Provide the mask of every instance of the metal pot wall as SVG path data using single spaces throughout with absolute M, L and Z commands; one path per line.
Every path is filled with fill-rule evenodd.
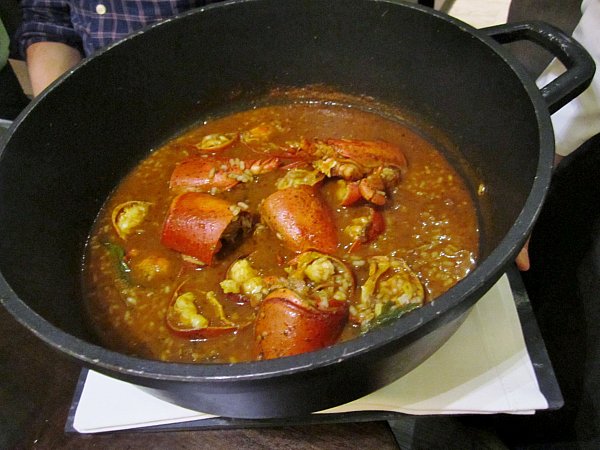
M 550 114 L 585 89 L 594 73 L 594 63 L 580 46 L 557 30 L 539 22 L 477 30 L 445 15 L 420 6 L 398 2 L 362 0 L 300 1 L 255 0 L 217 4 L 179 17 L 138 33 L 85 61 L 36 99 L 18 118 L 3 139 L 0 163 L 0 291 L 2 304 L 25 326 L 56 350 L 97 371 L 143 386 L 158 396 L 183 406 L 229 417 L 257 418 L 298 416 L 353 400 L 401 377 L 438 349 L 460 325 L 470 307 L 495 283 L 521 247 L 538 214 L 549 183 L 554 149 Z M 481 263 L 468 277 L 437 300 L 395 322 L 346 343 L 302 355 L 253 363 L 202 365 L 166 363 L 130 357 L 100 347 L 87 332 L 81 310 L 80 265 L 87 234 L 103 202 L 122 177 L 153 148 L 195 122 L 256 103 L 274 88 L 300 87 L 318 84 L 355 96 L 365 96 L 411 112 L 451 138 L 469 167 L 474 192 L 478 182 L 486 184 L 485 194 L 478 197 L 481 214 Z M 524 39 L 536 42 L 558 56 L 569 69 L 565 75 L 540 91 L 499 42 Z

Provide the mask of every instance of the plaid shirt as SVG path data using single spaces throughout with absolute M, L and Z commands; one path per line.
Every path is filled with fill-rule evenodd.
M 86 56 L 103 47 L 145 26 L 196 7 L 215 2 L 215 0 L 22 0 L 23 21 L 16 35 L 20 52 L 24 56 L 27 47 L 33 43 L 46 41 L 61 42 L 76 48 Z

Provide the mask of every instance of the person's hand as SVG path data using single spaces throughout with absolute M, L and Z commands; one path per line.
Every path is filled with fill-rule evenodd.
M 529 240 L 528 238 L 523 247 L 517 256 L 515 262 L 517 266 L 520 271 L 525 271 L 529 270 L 530 266 L 530 262 L 528 250 L 529 244 Z

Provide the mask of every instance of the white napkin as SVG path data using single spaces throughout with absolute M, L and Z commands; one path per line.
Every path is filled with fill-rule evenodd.
M 435 8 L 459 19 L 467 23 L 476 28 L 480 28 L 507 23 L 511 0 L 487 0 L 483 1 L 463 0 L 435 0 Z
M 533 414 L 535 410 L 548 409 L 548 403 L 540 391 L 530 358 L 527 352 L 508 278 L 504 275 L 472 309 L 465 321 L 451 338 L 435 353 L 421 365 L 397 381 L 369 395 L 349 403 L 316 414 L 339 413 L 358 411 L 389 411 L 416 415 L 441 414 L 485 414 L 496 413 Z M 93 433 L 192 421 L 216 417 L 180 407 L 161 400 L 130 384 L 89 370 L 73 420 L 73 428 L 80 433 Z

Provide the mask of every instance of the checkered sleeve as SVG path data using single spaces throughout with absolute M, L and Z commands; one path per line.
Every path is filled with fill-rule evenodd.
M 15 36 L 20 53 L 24 58 L 27 47 L 36 42 L 59 42 L 64 43 L 82 51 L 82 46 L 81 39 L 75 31 L 71 22 L 69 1 L 65 0 L 21 0 L 22 18 L 22 22 Z

